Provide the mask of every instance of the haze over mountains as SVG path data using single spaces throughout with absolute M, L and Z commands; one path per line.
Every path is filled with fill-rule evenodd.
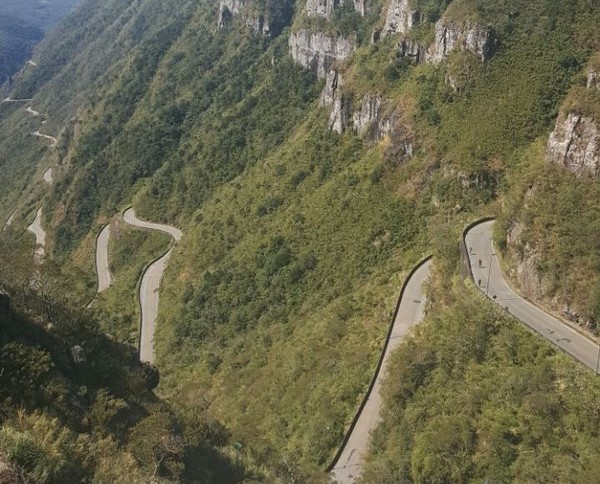
M 494 217 L 494 253 L 513 288 L 590 339 L 597 337 L 600 314 L 600 88 L 600 7 L 590 0 L 387 0 L 333 2 L 312 0 L 86 0 L 37 44 L 33 59 L 5 94 L 17 102 L 0 103 L 0 220 L 7 221 L 0 235 L 0 288 L 8 295 L 11 310 L 2 321 L 1 361 L 14 361 L 0 390 L 21 381 L 27 393 L 1 390 L 0 459 L 15 473 L 40 482 L 65 482 L 66 475 L 98 482 L 240 482 L 324 482 L 376 370 L 400 289 L 414 266 L 431 254 L 431 276 L 411 304 L 424 308 L 425 317 L 391 355 L 382 393 L 382 417 L 368 446 L 361 482 L 588 482 L 598 476 L 600 461 L 600 383 L 589 369 L 555 349 L 552 332 L 532 334 L 504 308 L 487 299 L 465 274 L 464 228 L 482 217 Z M 140 298 L 151 306 L 152 332 L 141 332 Z M 155 367 L 134 362 L 141 340 Z M 34 223 L 45 234 L 37 248 L 28 227 Z M 28 460 L 16 451 L 23 440 L 36 457 Z M 147 268 L 155 266 L 152 285 L 143 283 Z M 145 223 L 130 224 L 132 211 Z
M 12 75 L 20 69 L 25 61 L 29 59 L 33 48 L 53 26 L 76 6 L 80 0 L 3 0 L 0 9 L 0 84 L 4 83 L 7 77 Z

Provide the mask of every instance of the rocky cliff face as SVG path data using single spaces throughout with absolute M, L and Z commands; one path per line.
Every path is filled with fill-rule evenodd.
M 371 127 L 373 123 L 379 120 L 381 109 L 382 100 L 380 95 L 366 94 L 363 98 L 359 109 L 353 114 L 353 125 L 356 132 L 361 134 Z
M 307 0 L 305 11 L 308 16 L 320 16 L 329 19 L 331 16 L 335 8 L 343 5 L 352 1 L 355 11 L 364 16 L 366 12 L 366 5 L 365 0 Z
M 398 55 L 402 57 L 406 57 L 418 64 L 423 63 L 426 59 L 426 49 L 416 41 L 411 39 L 404 39 L 399 42 L 398 47 Z
M 445 59 L 452 50 L 459 48 L 470 51 L 480 57 L 482 61 L 488 60 L 492 56 L 495 46 L 495 37 L 492 28 L 478 24 L 466 24 L 462 25 L 442 19 L 435 24 L 435 38 L 434 42 L 427 51 L 426 60 L 432 63 L 438 63 Z
M 600 90 L 600 70 L 597 70 L 593 68 L 588 69 L 587 78 L 587 88 L 589 89 L 593 89 Z
M 351 98 L 344 94 L 342 90 L 343 84 L 343 78 L 337 71 L 333 70 L 328 73 L 324 87 L 320 97 L 319 105 L 322 107 L 331 106 L 331 110 L 328 123 L 328 129 L 341 134 L 346 130 L 351 116 Z
M 366 94 L 363 98 L 359 109 L 354 114 L 352 119 L 353 123 L 353 128 L 356 133 L 360 135 L 365 135 L 374 140 L 383 139 L 392 130 L 392 123 L 390 118 L 384 118 L 382 115 L 383 100 L 379 94 Z
M 232 21 L 235 16 L 241 16 L 243 19 L 246 26 L 258 34 L 269 36 L 271 32 L 269 23 L 265 16 L 261 14 L 250 13 L 248 7 L 243 0 L 220 0 L 218 23 L 218 27 L 222 28 Z
M 544 285 L 538 268 L 540 261 L 539 254 L 535 251 L 527 244 L 523 244 L 522 239 L 522 234 L 524 230 L 523 224 L 516 221 L 508 231 L 507 236 L 507 245 L 510 249 L 510 255 L 516 262 L 513 269 L 509 270 L 510 279 L 519 281 L 520 287 L 520 291 L 526 298 L 534 300 L 541 300 L 544 294 Z
M 325 78 L 327 74 L 336 62 L 342 61 L 350 56 L 356 48 L 354 42 L 341 36 L 335 37 L 331 37 L 321 32 L 313 32 L 303 29 L 291 34 L 289 40 L 290 53 L 293 59 L 299 64 L 314 71 L 319 78 Z
M 343 79 L 337 71 L 331 71 L 327 76 L 325 85 L 319 101 L 320 107 L 331 106 L 331 110 L 328 125 L 328 129 L 341 134 L 349 129 L 361 136 L 365 136 L 372 140 L 379 140 L 394 132 L 394 116 L 383 116 L 384 99 L 378 94 L 366 94 L 362 99 L 359 106 L 354 106 L 352 94 L 343 91 Z M 404 151 L 412 153 L 412 144 Z
M 383 35 L 400 33 L 401 34 L 406 34 L 419 20 L 419 15 L 416 9 L 410 8 L 410 0 L 391 0 L 386 14 L 386 18 L 382 33 Z
M 561 112 L 556 122 L 555 128 L 549 138 L 547 146 L 547 161 L 560 164 L 569 170 L 579 175 L 586 173 L 596 176 L 600 175 L 600 131 L 598 121 L 591 116 L 583 114 L 574 108 L 567 112 Z M 597 67 L 598 65 L 593 58 L 587 70 L 587 80 L 586 85 L 588 90 L 600 90 L 600 71 Z
M 569 170 L 579 175 L 587 172 L 597 176 L 600 171 L 600 134 L 597 124 L 592 118 L 575 113 L 569 113 L 565 116 L 559 117 L 555 129 L 550 135 L 547 150 L 547 158 L 550 162 L 559 163 Z

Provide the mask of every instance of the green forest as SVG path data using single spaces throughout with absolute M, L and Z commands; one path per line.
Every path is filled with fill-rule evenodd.
M 0 104 L 0 221 L 14 214 L 14 222 L 0 234 L 0 286 L 9 294 L 12 308 L 3 322 L 3 351 L 21 356 L 28 380 L 44 382 L 42 394 L 28 394 L 26 404 L 3 394 L 0 457 L 33 482 L 59 482 L 67 474 L 84 481 L 159 479 L 190 482 L 322 482 L 373 376 L 400 288 L 411 268 L 426 255 L 434 255 L 434 272 L 428 287 L 428 315 L 396 353 L 386 384 L 384 421 L 376 431 L 363 482 L 587 482 L 598 468 L 597 384 L 591 373 L 556 350 L 478 294 L 472 285 L 459 279 L 459 244 L 464 227 L 482 217 L 497 216 L 496 233 L 507 272 L 517 274 L 519 255 L 533 249 L 546 292 L 539 303 L 572 306 L 592 334 L 600 314 L 598 181 L 593 175 L 579 176 L 546 161 L 546 145 L 560 112 L 578 112 L 597 120 L 600 98 L 585 86 L 586 73 L 600 49 L 600 9 L 587 0 L 412 0 L 404 3 L 420 14 L 405 40 L 431 46 L 439 20 L 466 28 L 481 24 L 493 38 L 493 51 L 485 60 L 467 48 L 455 48 L 441 63 L 416 62 L 399 54 L 400 33 L 379 36 L 391 1 L 372 1 L 363 17 L 350 4 L 335 8 L 330 19 L 305 15 L 305 2 L 248 0 L 220 26 L 220 3 L 207 0 L 86 0 L 41 41 L 34 54 L 39 66 L 26 70 L 9 92 L 13 98 L 33 98 L 31 106 L 44 114 L 45 124 L 18 105 Z M 290 57 L 289 37 L 301 28 L 354 39 L 358 49 L 336 65 L 344 80 L 341 91 L 356 116 L 365 95 L 378 95 L 392 129 L 381 136 L 329 130 L 330 108 L 318 104 L 325 82 Z M 128 228 L 119 219 L 123 209 L 132 204 L 142 219 L 166 223 L 183 230 L 162 282 L 155 344 L 160 383 L 150 389 L 133 376 L 148 369 L 135 362 L 139 319 L 137 288 L 142 270 L 171 244 L 167 236 Z M 116 231 L 108 247 L 115 284 L 83 310 L 96 293 L 95 239 L 108 221 Z M 41 269 L 32 264 L 33 237 L 25 229 L 43 205 L 48 254 Z M 97 343 L 87 360 L 111 364 L 98 373 L 73 366 L 66 349 L 76 344 L 80 335 Z M 35 450 L 40 460 L 24 461 L 14 451 L 15 442 L 28 442 L 45 429 L 54 437 Z M 28 282 L 41 271 L 56 314 L 48 311 Z M 519 247 L 507 244 L 507 235 L 517 223 L 524 226 Z M 30 134 L 39 129 L 59 137 L 56 149 Z M 57 179 L 51 186 L 42 182 L 41 174 L 52 165 Z M 268 34 L 253 29 L 256 18 L 270 23 Z M 21 335 L 19 321 L 42 337 Z M 55 409 L 61 391 L 66 408 Z

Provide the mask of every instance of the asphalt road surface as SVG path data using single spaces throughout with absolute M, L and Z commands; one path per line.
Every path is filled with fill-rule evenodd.
M 46 236 L 45 232 L 42 227 L 41 223 L 42 215 L 42 207 L 37 210 L 35 221 L 26 228 L 35 235 L 36 239 L 36 246 L 34 255 L 36 263 L 41 263 L 45 253 L 45 240 Z
M 365 456 L 366 456 L 370 440 L 370 435 L 381 420 L 380 411 L 382 403 L 380 392 L 389 362 L 390 355 L 399 345 L 410 330 L 414 326 L 422 320 L 425 300 L 425 294 L 422 287 L 429 275 L 431 264 L 431 259 L 417 269 L 408 282 L 405 288 L 397 315 L 394 321 L 389 343 L 386 349 L 381 367 L 376 377 L 375 385 L 341 454 L 339 459 L 331 473 L 334 481 L 344 484 L 354 482 L 361 474 Z
M 565 323 L 546 313 L 514 292 L 507 283 L 500 268 L 492 240 L 492 233 L 493 221 L 488 221 L 477 225 L 468 232 L 465 239 L 471 265 L 472 274 L 475 282 L 479 289 L 529 327 L 579 361 L 593 370 L 597 371 L 600 353 L 598 345 Z
M 44 181 L 49 184 L 52 184 L 53 182 L 53 172 L 52 168 L 48 168 L 45 172 L 43 176 Z
M 50 146 L 52 147 L 56 147 L 58 142 L 57 138 L 54 138 L 56 137 L 41 133 L 38 129 L 32 134 L 35 136 L 44 138 L 50 141 L 51 142 Z
M 159 290 L 162 277 L 172 253 L 173 247 L 166 254 L 149 266 L 143 275 L 141 283 L 139 296 L 141 311 L 140 358 L 141 361 L 145 361 L 153 364 L 155 359 L 154 344 L 154 336 L 159 304 Z M 176 242 L 180 240 L 182 236 L 182 232 L 175 227 L 138 220 L 132 207 L 124 212 L 123 217 L 124 221 L 129 224 L 137 227 L 152 230 L 158 230 L 166 233 L 172 236 Z
M 97 239 L 96 250 L 96 267 L 98 279 L 98 287 L 97 292 L 100 293 L 108 289 L 112 282 L 112 278 L 109 267 L 108 252 L 108 247 L 110 236 L 110 224 L 107 224 L 102 230 Z
M 6 221 L 3 229 L 4 231 L 7 227 L 11 226 L 13 221 L 16 213 L 16 209 L 14 209 L 11 213 L 9 217 Z

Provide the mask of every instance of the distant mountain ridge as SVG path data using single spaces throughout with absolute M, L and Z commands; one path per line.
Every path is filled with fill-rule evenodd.
M 0 85 L 8 80 L 10 84 L 10 76 L 14 75 L 31 55 L 34 47 L 56 23 L 66 15 L 78 4 L 80 0 L 57 0 L 51 1 L 29 0 L 4 0 L 1 7 L 0 18 Z
M 9 16 L 17 18 L 43 31 L 47 31 L 55 25 L 76 6 L 80 3 L 81 0 L 54 0 L 50 1 L 44 0 L 3 0 L 2 5 L 2 16 Z

